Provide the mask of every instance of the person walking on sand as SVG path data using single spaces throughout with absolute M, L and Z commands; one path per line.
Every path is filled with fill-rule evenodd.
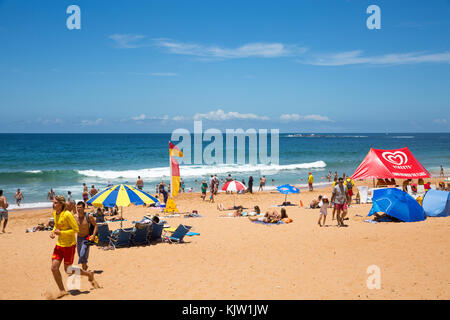
M 320 211 L 318 223 L 320 227 L 325 226 L 326 219 L 328 206 L 329 204 L 328 199 L 326 195 L 325 194 L 322 198 L 322 204 L 320 207 Z M 323 217 L 323 222 L 321 225 L 321 221 Z
M 49 201 L 53 201 L 54 199 L 55 194 L 52 188 L 48 193 L 47 198 Z
M 75 219 L 78 225 L 79 231 L 77 237 L 77 253 L 79 257 L 78 264 L 81 264 L 84 271 L 87 271 L 88 267 L 87 264 L 88 262 L 90 245 L 94 240 L 97 234 L 98 228 L 95 218 L 91 215 L 85 213 L 85 203 L 81 201 L 77 203 L 77 214 L 75 215 Z
M 3 229 L 2 228 L 2 233 L 5 233 L 5 229 L 8 221 L 8 211 L 7 209 L 9 205 L 8 204 L 6 198 L 3 194 L 3 190 L 0 189 L 0 223 L 1 225 L 1 221 L 4 220 Z
M 53 215 L 55 226 L 50 234 L 50 238 L 53 239 L 57 236 L 57 241 L 52 256 L 51 270 L 56 283 L 59 289 L 59 292 L 56 297 L 57 299 L 69 294 L 65 289 L 60 271 L 60 265 L 64 260 L 64 269 L 67 274 L 71 275 L 78 271 L 83 276 L 87 276 L 94 288 L 100 288 L 94 278 L 94 273 L 90 271 L 78 270 L 76 272 L 72 266 L 76 248 L 76 239 L 75 234 L 79 232 L 78 225 L 72 213 L 66 210 L 66 202 L 64 196 L 58 194 L 53 201 Z
M 250 176 L 248 182 L 248 193 L 249 191 L 252 195 L 253 191 L 252 192 L 253 185 L 253 178 L 254 177 Z
M 440 177 L 444 177 L 445 176 L 444 173 L 444 169 L 442 165 L 440 165 Z
M 265 184 L 266 180 L 265 176 L 264 176 L 260 178 L 260 185 L 258 191 L 258 192 L 263 191 L 263 188 Z
M 336 210 L 336 219 L 338 223 L 338 226 L 346 226 L 343 222 L 344 218 L 347 213 L 347 203 L 349 199 L 347 188 L 344 184 L 344 180 L 341 176 L 338 181 L 338 184 L 334 187 L 332 192 L 331 203 L 333 203 Z M 341 213 L 341 209 L 342 211 L 342 216 Z
M 353 190 L 354 185 L 355 185 L 354 181 L 349 177 L 348 176 L 345 180 L 344 184 L 347 188 L 349 197 L 349 201 L 348 205 L 350 206 L 352 202 Z
M 204 201 L 206 197 L 206 193 L 208 186 L 206 182 L 206 180 L 203 180 L 201 187 L 202 196 L 201 197 L 203 201 Z
M 217 195 L 218 190 L 220 182 L 217 176 L 218 175 L 214 175 L 214 195 Z
M 21 189 L 17 189 L 16 193 L 15 194 L 15 198 L 17 206 L 20 206 L 21 201 L 25 198 L 24 197 L 21 191 L 19 190 Z
M 138 178 L 136 182 L 136 186 L 139 190 L 143 190 L 144 184 L 143 178 L 142 180 L 140 176 L 138 176 Z
M 309 191 L 313 191 L 313 182 L 314 178 L 311 172 L 307 173 L 309 174 L 308 181 Z

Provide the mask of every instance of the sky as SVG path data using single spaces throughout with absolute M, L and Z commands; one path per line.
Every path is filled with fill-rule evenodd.
M 0 133 L 132 133 L 171 132 L 178 127 L 192 130 L 194 121 L 202 121 L 203 128 L 232 129 L 240 128 L 278 129 L 282 132 L 450 132 L 450 0 L 418 1 L 360 1 L 354 0 L 264 1 L 155 1 L 52 0 L 42 1 L 0 0 Z M 80 29 L 69 29 L 66 24 L 73 12 L 66 13 L 70 4 L 80 7 Z M 369 29 L 366 22 L 372 14 L 366 11 L 371 4 L 380 8 L 380 29 Z

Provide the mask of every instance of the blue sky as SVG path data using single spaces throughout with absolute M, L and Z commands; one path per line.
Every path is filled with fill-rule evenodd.
M 203 128 L 278 128 L 283 132 L 450 132 L 450 1 L 299 1 L 78 1 L 40 1 L 0 0 L 0 132 L 170 132 L 176 128 L 192 129 L 194 120 L 203 120 Z M 81 30 L 70 30 L 66 28 L 67 7 L 74 4 L 81 8 Z M 369 30 L 366 25 L 368 5 L 377 4 L 381 10 L 381 30 Z

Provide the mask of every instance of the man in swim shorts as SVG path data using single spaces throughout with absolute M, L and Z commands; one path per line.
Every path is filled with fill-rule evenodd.
M 143 190 L 144 185 L 144 181 L 142 180 L 140 176 L 138 176 L 138 178 L 136 182 L 136 186 L 139 190 Z
M 341 176 L 338 181 L 338 185 L 337 183 L 332 192 L 331 203 L 333 203 L 336 210 L 336 217 L 338 224 L 338 226 L 345 226 L 343 222 L 344 218 L 347 213 L 347 204 L 349 201 L 349 197 L 347 188 L 344 184 L 344 180 Z M 341 213 L 341 209 L 342 211 L 342 216 Z
M 74 216 L 79 228 L 79 231 L 77 237 L 77 252 L 79 257 L 78 264 L 82 264 L 82 269 L 86 271 L 88 268 L 87 264 L 89 256 L 89 252 L 90 246 L 93 242 L 97 233 L 98 227 L 95 218 L 91 215 L 85 213 L 85 203 L 81 201 L 77 203 L 77 214 Z
M 61 274 L 59 269 L 62 262 L 64 261 L 64 270 L 70 275 L 76 272 L 83 276 L 87 276 L 94 288 L 100 288 L 94 279 L 94 273 L 89 271 L 79 270 L 75 271 L 72 267 L 76 248 L 76 239 L 75 234 L 79 232 L 78 225 L 72 213 L 66 210 L 66 202 L 64 196 L 58 194 L 53 201 L 53 216 L 55 225 L 50 235 L 51 240 L 58 236 L 57 242 L 52 255 L 52 259 L 51 270 L 57 285 L 60 291 L 56 298 L 60 298 L 68 294 L 64 287 Z
M 2 232 L 5 233 L 5 229 L 8 221 L 8 212 L 7 207 L 9 206 L 8 204 L 5 196 L 3 196 L 3 190 L 0 190 L 0 224 L 3 219 L 4 221 Z
M 15 196 L 15 198 L 17 206 L 20 206 L 21 201 L 24 199 L 23 193 L 19 190 L 21 189 L 17 189 Z

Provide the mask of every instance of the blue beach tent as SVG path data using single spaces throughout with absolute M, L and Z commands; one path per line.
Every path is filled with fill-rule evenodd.
M 424 210 L 416 200 L 407 193 L 396 188 L 386 188 L 384 189 L 375 189 L 372 197 L 373 204 L 372 208 L 368 215 L 370 216 L 378 212 L 383 212 L 404 222 L 413 222 L 426 220 Z
M 425 213 L 427 216 L 436 217 L 445 217 L 450 215 L 450 192 L 430 189 L 428 190 L 423 199 L 422 205 Z

